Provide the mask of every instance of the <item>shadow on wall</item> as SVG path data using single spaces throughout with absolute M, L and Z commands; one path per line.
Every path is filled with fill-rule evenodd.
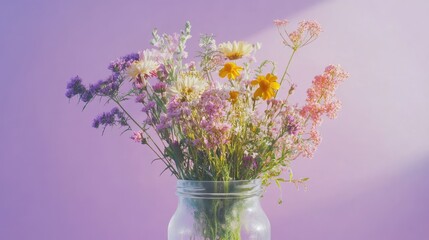
M 349 189 L 350 194 L 346 193 L 342 196 L 338 196 L 325 206 L 318 206 L 317 209 L 293 216 L 286 224 L 287 228 L 284 233 L 292 239 L 313 239 L 316 235 L 320 239 L 346 239 L 350 240 L 367 239 L 389 239 L 393 240 L 406 239 L 414 240 L 425 239 L 429 236 L 429 208 L 427 204 L 429 200 L 429 155 L 418 161 L 411 161 L 418 163 L 414 166 L 410 167 L 402 172 L 394 175 L 389 178 L 381 178 L 380 182 L 374 182 L 372 186 L 362 189 Z M 279 226 L 273 226 L 274 229 L 280 229 Z M 311 230 L 305 227 L 311 225 Z

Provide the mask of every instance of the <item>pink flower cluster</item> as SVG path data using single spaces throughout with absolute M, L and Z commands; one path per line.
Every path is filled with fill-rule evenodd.
M 301 21 L 297 30 L 298 32 L 303 33 L 307 33 L 311 36 L 309 37 L 317 37 L 322 31 L 320 24 L 314 21 Z
M 203 146 L 209 149 L 214 149 L 219 145 L 228 143 L 230 136 L 229 136 L 231 125 L 226 119 L 227 114 L 231 105 L 228 100 L 229 94 L 227 91 L 214 88 L 206 90 L 201 96 L 198 102 L 192 104 L 179 98 L 172 98 L 167 105 L 167 114 L 161 115 L 159 124 L 156 125 L 156 130 L 161 132 L 168 129 L 173 125 L 180 126 L 182 131 L 189 136 L 193 136 L 193 142 L 197 145 Z
M 330 65 L 325 68 L 324 74 L 315 77 L 312 83 L 312 87 L 307 90 L 307 94 L 306 103 L 300 112 L 300 115 L 308 120 L 312 121 L 309 138 L 311 141 L 314 149 L 319 144 L 321 139 L 316 127 L 320 125 L 322 121 L 322 116 L 325 115 L 331 119 L 335 118 L 338 110 L 340 109 L 341 105 L 340 101 L 336 98 L 335 93 L 337 86 L 349 76 L 340 66 Z M 315 150 L 308 150 L 308 147 L 304 152 L 310 155 Z
M 179 99 L 175 97 L 170 100 L 170 101 L 167 105 L 167 113 L 165 114 L 161 114 L 159 124 L 157 124 L 156 129 L 158 131 L 162 131 L 169 128 L 174 124 L 178 126 L 181 126 L 185 131 L 189 123 L 189 117 L 191 114 L 191 110 L 189 106 L 188 102 L 184 102 Z
M 310 118 L 317 125 L 320 123 L 322 114 L 326 114 L 330 118 L 335 118 L 337 112 L 340 107 L 340 102 L 336 99 L 335 94 L 336 89 L 339 83 L 341 83 L 344 79 L 348 78 L 348 75 L 340 66 L 330 65 L 326 67 L 324 73 L 315 77 L 312 83 L 312 87 L 307 90 L 306 105 L 302 108 L 301 113 L 302 116 Z
M 276 143 L 275 152 L 277 156 L 281 156 L 285 154 L 285 150 L 289 151 L 290 158 L 293 159 L 297 157 L 304 147 L 304 142 L 302 138 L 305 132 L 305 120 L 300 114 L 300 109 L 297 108 L 297 106 L 288 106 L 286 101 L 271 100 L 271 109 L 274 109 L 274 113 L 280 117 L 280 120 L 274 124 L 274 129 L 280 137 Z
M 145 138 L 143 136 L 144 133 L 141 131 L 137 131 L 139 132 L 134 132 L 132 137 L 130 138 L 133 140 L 138 143 L 146 144 L 147 142 Z
M 276 25 L 278 27 L 287 25 L 289 22 L 287 19 L 277 19 L 273 21 L 274 25 Z
M 295 50 L 308 44 L 315 40 L 319 35 L 322 30 L 320 24 L 314 21 L 302 21 L 298 24 L 298 28 L 294 31 L 289 33 L 285 28 L 288 22 L 287 20 L 275 20 L 274 23 L 278 28 L 280 34 L 283 39 L 283 43 L 287 46 Z M 283 27 L 283 33 L 280 29 L 280 27 Z
M 203 138 L 201 141 L 207 148 L 211 149 L 215 148 L 220 145 L 228 143 L 230 137 L 229 135 L 231 127 L 230 123 L 226 120 L 226 116 L 230 107 L 230 104 L 228 100 L 229 94 L 227 91 L 218 89 L 209 89 L 203 93 L 197 106 L 197 110 L 200 116 L 202 116 L 201 120 L 199 124 L 204 131 Z

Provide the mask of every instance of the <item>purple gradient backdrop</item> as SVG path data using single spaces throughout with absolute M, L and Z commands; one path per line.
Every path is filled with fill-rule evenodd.
M 73 100 L 70 104 L 64 96 L 66 81 L 77 73 L 92 83 L 107 74 L 106 65 L 114 58 L 147 47 L 152 27 L 157 26 L 161 32 L 172 33 L 182 27 L 186 20 L 192 21 L 194 37 L 191 42 L 195 47 L 199 33 L 214 33 L 219 41 L 239 39 L 262 43 L 263 48 L 258 57 L 286 62 L 288 51 L 282 47 L 272 22 L 273 18 L 288 18 L 294 23 L 304 19 L 317 19 L 326 30 L 318 41 L 300 51 L 291 68 L 292 77 L 299 85 L 298 90 L 304 91 L 313 77 L 329 63 L 341 63 L 353 76 L 340 89 L 339 94 L 343 102 L 343 109 L 337 120 L 325 123 L 322 128 L 324 140 L 313 160 L 303 160 L 295 163 L 295 176 L 311 177 L 308 191 L 298 191 L 288 185 L 283 188 L 284 205 L 277 205 L 278 191 L 272 186 L 263 199 L 263 206 L 271 220 L 273 239 L 349 239 L 429 239 L 429 106 L 427 70 L 429 66 L 429 36 L 424 27 L 429 20 L 427 13 L 429 4 L 424 1 L 343 1 L 337 0 L 275 1 L 75 1 L 4 1 L 0 2 L 0 66 L 1 70 L 0 109 L 0 240 L 89 240 L 98 239 L 109 240 L 166 239 L 167 224 L 176 207 L 175 179 L 167 175 L 159 176 L 162 165 L 149 163 L 154 156 L 115 130 L 107 130 L 105 136 L 90 127 L 92 118 L 103 110 L 103 106 L 90 106 L 83 113 Z M 196 55 L 194 46 L 190 55 Z

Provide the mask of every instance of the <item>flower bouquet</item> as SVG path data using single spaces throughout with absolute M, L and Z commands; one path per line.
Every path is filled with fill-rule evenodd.
M 320 142 L 319 128 L 323 115 L 334 119 L 341 103 L 334 96 L 337 85 L 349 76 L 338 66 L 328 65 L 322 74 L 316 76 L 307 92 L 307 97 L 303 106 L 287 101 L 298 87 L 289 78 L 288 71 L 293 57 L 298 50 L 317 39 L 321 31 L 320 25 L 313 21 L 302 21 L 294 31 L 287 31 L 288 20 L 275 20 L 283 45 L 289 48 L 291 52 L 289 60 L 281 71 L 277 73 L 276 64 L 271 60 L 256 61 L 255 53 L 260 50 L 260 45 L 239 41 L 217 43 L 212 35 L 201 35 L 198 54 L 195 61 L 187 61 L 186 43 L 190 36 L 191 25 L 188 21 L 180 34 L 158 34 L 156 28 L 152 33 L 151 48 L 140 52 L 127 55 L 111 62 L 108 68 L 112 73 L 104 80 L 85 86 L 79 76 L 73 77 L 67 86 L 66 97 L 77 97 L 85 106 L 97 98 L 116 105 L 111 111 L 103 113 L 94 119 L 93 127 L 104 129 L 108 126 L 119 126 L 125 131 L 133 131 L 131 139 L 148 147 L 165 166 L 164 171 L 168 171 L 178 179 L 178 194 L 184 206 L 179 207 L 170 223 L 169 239 L 269 239 L 269 223 L 258 204 L 248 199 L 259 200 L 262 190 L 271 183 L 290 182 L 296 184 L 303 184 L 308 178 L 295 179 L 291 167 L 292 162 L 300 156 L 311 157 Z M 123 103 L 131 100 L 142 107 L 140 112 L 131 113 Z M 284 86 L 287 95 L 279 99 L 278 92 Z M 257 216 L 248 214 L 257 211 Z

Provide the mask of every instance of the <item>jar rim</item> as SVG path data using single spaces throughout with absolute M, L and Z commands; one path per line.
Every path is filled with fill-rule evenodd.
M 242 180 L 238 180 L 220 181 L 202 180 L 193 180 L 177 179 L 177 183 L 183 183 L 187 182 L 190 183 L 194 182 L 203 183 L 248 183 L 253 182 L 256 184 L 262 183 L 262 179 L 258 178 L 256 179 Z
M 263 191 L 261 179 L 254 179 L 250 180 L 243 180 L 221 181 L 206 181 L 184 180 L 177 180 L 177 190 L 176 192 L 179 197 L 192 198 L 217 199 L 245 198 L 256 197 L 260 197 Z

